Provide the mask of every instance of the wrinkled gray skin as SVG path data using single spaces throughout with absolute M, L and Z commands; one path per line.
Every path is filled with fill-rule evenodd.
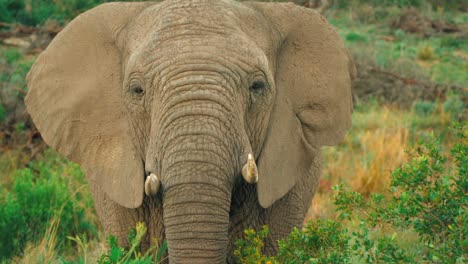
M 352 109 L 350 83 L 353 73 L 353 67 L 338 36 L 319 14 L 291 4 L 265 3 L 238 3 L 229 1 L 201 0 L 185 1 L 170 0 L 160 3 L 115 3 L 102 5 L 78 17 L 60 33 L 34 65 L 28 77 L 29 91 L 26 101 L 28 110 L 46 142 L 65 156 L 81 164 L 87 176 L 97 211 L 107 234 L 114 234 L 125 244 L 127 231 L 139 221 L 148 225 L 148 235 L 144 238 L 143 248 L 148 248 L 153 238 L 168 240 L 169 263 L 233 263 L 234 242 L 242 236 L 244 229 L 270 225 L 271 235 L 264 246 L 268 255 L 277 252 L 275 241 L 287 235 L 293 227 L 301 225 L 316 188 L 321 166 L 320 146 L 338 144 L 349 127 Z M 251 152 L 258 163 L 259 179 L 258 184 L 248 184 L 242 179 L 241 170 Z M 162 185 L 155 197 L 143 195 L 144 178 L 151 173 L 158 175 Z

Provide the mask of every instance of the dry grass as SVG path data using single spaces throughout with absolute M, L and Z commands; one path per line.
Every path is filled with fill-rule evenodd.
M 29 155 L 25 153 L 22 149 L 16 149 L 10 150 L 6 149 L 2 149 L 0 155 L 0 186 L 7 188 L 11 187 L 15 178 L 10 176 L 17 170 L 23 168 L 23 166 L 29 162 Z
M 433 47 L 428 45 L 423 45 L 418 48 L 417 58 L 420 60 L 426 61 L 430 61 L 435 59 L 435 56 Z
M 49 226 L 42 239 L 39 243 L 27 245 L 22 256 L 14 258 L 11 262 L 15 263 L 63 263 L 64 258 L 56 251 L 57 237 L 57 232 L 60 222 L 60 216 L 56 214 L 51 221 Z M 102 253 L 106 251 L 104 234 L 101 232 L 98 240 L 87 241 L 86 238 L 81 237 L 69 238 L 73 242 L 73 253 L 69 252 L 67 257 L 68 261 L 76 262 L 79 258 L 81 263 L 97 263 Z
M 385 107 L 380 111 L 372 111 L 363 116 L 356 117 L 365 120 L 365 128 L 363 123 L 357 125 L 347 136 L 339 149 L 325 149 L 324 154 L 325 164 L 323 174 L 328 181 L 333 185 L 339 182 L 346 182 L 355 190 L 365 194 L 369 194 L 373 192 L 380 192 L 388 184 L 391 170 L 398 166 L 404 162 L 404 151 L 407 147 L 409 131 L 407 127 L 401 122 L 396 122 L 400 113 Z
M 399 128 L 395 130 L 387 129 L 378 129 L 375 131 L 366 131 L 362 137 L 362 145 L 363 149 L 370 157 L 356 164 L 355 169 L 355 174 L 351 184 L 353 189 L 365 195 L 375 192 L 382 192 L 389 183 L 391 170 L 401 165 L 405 160 L 404 150 L 407 148 L 408 130 L 403 128 Z
M 25 249 L 22 258 L 16 258 L 12 261 L 15 263 L 57 263 L 57 254 L 55 248 L 57 241 L 57 230 L 59 226 L 60 220 L 60 216 L 54 216 L 51 221 L 49 227 L 46 231 L 42 240 L 37 244 L 28 244 Z
M 97 263 L 102 253 L 106 251 L 105 238 L 104 234 L 101 230 L 98 235 L 98 238 L 90 241 L 84 236 L 68 237 L 69 240 L 73 242 L 69 252 L 66 254 L 66 258 L 59 254 L 56 249 L 57 243 L 57 232 L 60 225 L 61 214 L 62 214 L 64 207 L 68 201 L 66 201 L 63 205 L 59 213 L 54 215 L 41 241 L 37 243 L 31 243 L 27 245 L 21 257 L 17 257 L 12 260 L 13 263 L 64 263 L 64 260 L 75 262 L 79 259 L 81 263 Z M 74 199 L 75 195 L 80 194 L 87 185 L 81 185 L 70 197 L 69 199 Z M 93 209 L 89 208 L 88 214 L 92 214 L 91 217 L 96 217 Z
M 366 196 L 378 192 L 382 193 L 389 185 L 391 172 L 406 161 L 406 155 L 405 150 L 422 136 L 434 130 L 447 129 L 450 125 L 451 120 L 438 104 L 434 113 L 426 117 L 422 117 L 413 112 L 389 107 L 379 107 L 370 105 L 367 109 L 358 111 L 353 114 L 353 125 L 342 144 L 336 147 L 322 149 L 324 162 L 322 176 L 318 190 L 312 202 L 306 221 L 313 218 L 321 218 L 334 219 L 333 193 L 331 187 L 342 182 L 351 187 L 352 190 L 360 192 Z

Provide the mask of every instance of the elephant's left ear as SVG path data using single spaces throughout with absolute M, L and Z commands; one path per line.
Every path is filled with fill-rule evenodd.
M 25 102 L 28 111 L 46 143 L 66 157 L 81 164 L 90 183 L 100 185 L 111 199 L 126 207 L 133 208 L 140 206 L 143 199 L 143 185 L 144 175 L 142 158 L 138 154 L 129 134 L 130 122 L 126 113 L 126 104 L 122 98 L 123 94 L 121 52 L 117 46 L 117 35 L 130 21 L 147 7 L 155 3 L 107 3 L 81 14 L 65 27 L 38 58 L 27 76 L 29 90 Z
M 342 41 L 334 30 L 318 12 L 289 3 L 249 3 L 253 8 L 260 12 L 273 28 L 281 37 L 275 45 L 279 47 L 276 58 L 276 67 L 275 80 L 277 93 L 276 100 L 270 120 L 270 127 L 259 160 L 259 171 L 258 194 L 260 203 L 264 208 L 268 207 L 287 193 L 296 183 L 300 177 L 307 177 L 310 173 L 314 153 L 320 153 L 315 150 L 324 145 L 334 145 L 340 143 L 351 124 L 352 102 L 351 83 L 355 70 Z

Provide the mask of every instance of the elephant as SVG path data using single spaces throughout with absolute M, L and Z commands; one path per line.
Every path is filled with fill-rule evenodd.
M 301 226 L 317 186 L 321 171 L 321 147 L 340 144 L 351 125 L 352 103 L 351 82 L 355 73 L 354 66 L 342 41 L 332 26 L 316 11 L 288 3 L 254 2 L 239 2 L 228 0 L 168 0 L 160 2 L 123 2 L 105 3 L 83 13 L 70 22 L 38 57 L 27 76 L 29 90 L 25 99 L 27 110 L 45 142 L 63 156 L 80 164 L 86 176 L 99 218 L 106 234 L 114 234 L 124 246 L 129 229 L 139 222 L 144 222 L 148 230 L 142 242 L 143 251 L 155 243 L 167 242 L 169 263 L 235 263 L 235 241 L 243 236 L 243 230 L 268 225 L 271 230 L 264 249 L 269 256 L 278 252 L 276 241 L 288 235 L 292 228 Z

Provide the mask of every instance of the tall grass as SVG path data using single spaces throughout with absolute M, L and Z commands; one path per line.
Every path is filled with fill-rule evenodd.
M 97 237 L 97 222 L 93 207 L 93 203 L 88 189 L 84 182 L 84 176 L 78 165 L 69 162 L 49 151 L 39 160 L 30 164 L 27 168 L 22 168 L 7 176 L 12 181 L 12 186 L 1 185 L 0 202 L 0 251 L 1 260 L 5 260 L 15 256 L 20 256 L 34 258 L 41 256 L 45 259 L 53 258 L 57 254 L 69 251 L 71 242 L 65 237 L 68 235 L 85 234 L 89 237 Z
M 358 105 L 353 116 L 353 125 L 342 144 L 334 148 L 324 148 L 322 152 L 324 159 L 322 178 L 317 192 L 312 202 L 306 221 L 311 218 L 335 218 L 335 211 L 332 202 L 331 186 L 341 183 L 351 186 L 352 190 L 357 191 L 366 196 L 384 190 L 389 187 L 391 171 L 408 160 L 405 150 L 422 138 L 426 138 L 433 132 L 443 135 L 443 144 L 449 147 L 453 144 L 453 140 L 447 132 L 454 120 L 451 115 L 444 111 L 442 103 L 434 103 L 434 111 L 425 115 L 421 115 L 414 108 L 410 111 L 399 109 L 395 107 L 382 107 L 374 102 Z

